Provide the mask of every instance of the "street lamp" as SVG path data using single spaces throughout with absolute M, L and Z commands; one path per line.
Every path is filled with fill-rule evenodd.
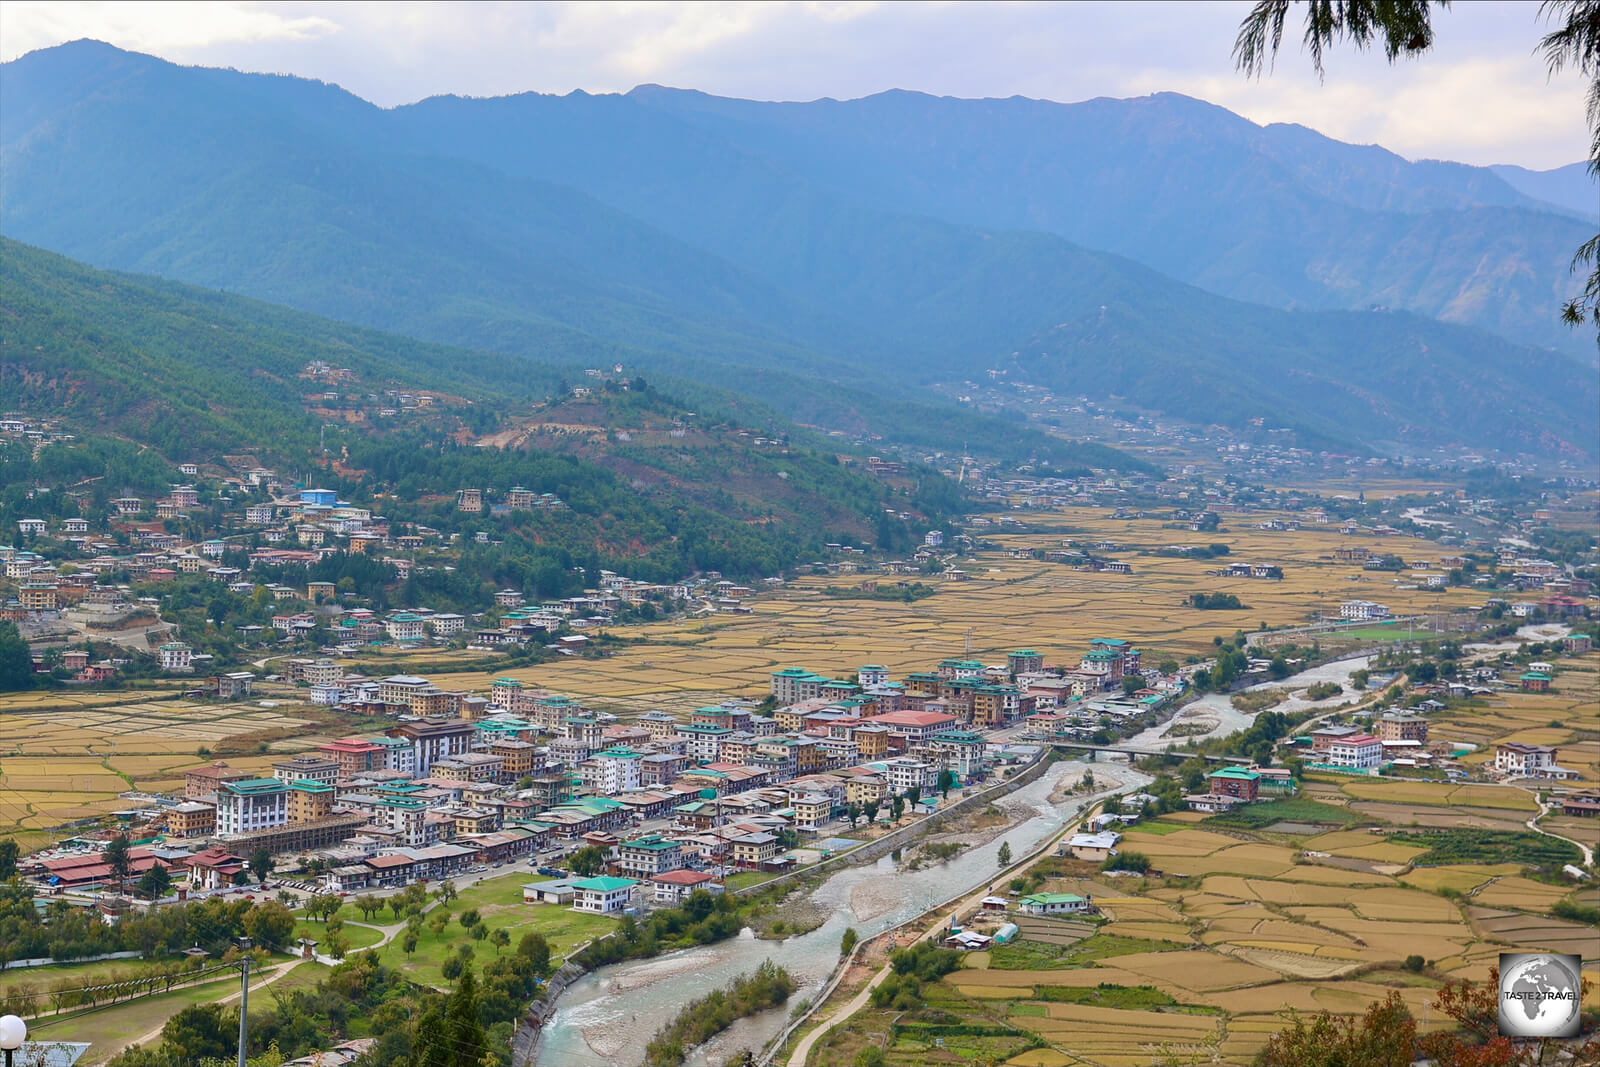
M 15 1015 L 6 1015 L 0 1018 L 0 1050 L 4 1050 L 6 1067 L 13 1067 L 13 1053 L 21 1048 L 27 1036 L 27 1026 L 23 1019 Z

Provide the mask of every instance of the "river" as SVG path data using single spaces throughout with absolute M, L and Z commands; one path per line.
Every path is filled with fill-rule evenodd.
M 648 1039 L 686 1004 L 772 957 L 796 977 L 799 987 L 791 1003 L 816 995 L 838 962 L 840 940 L 848 926 L 866 939 L 916 917 L 958 895 L 981 887 L 998 866 L 997 853 L 1003 840 L 1019 858 L 1058 833 L 1091 799 L 1147 784 L 1151 778 L 1121 763 L 1064 761 L 994 804 L 1014 820 L 1011 828 L 946 863 L 908 872 L 886 855 L 875 863 L 843 868 L 812 891 L 808 898 L 832 914 L 818 929 L 782 942 L 756 940 L 748 929 L 736 939 L 600 969 L 578 980 L 565 991 L 541 1038 L 535 1062 L 543 1067 L 599 1067 L 641 1063 Z M 779 1009 L 742 1021 L 690 1054 L 690 1065 L 722 1064 L 739 1048 L 759 1049 L 784 1027 L 788 1012 Z M 1073 780 L 1091 767 L 1103 791 L 1052 805 L 1050 796 L 1063 782 Z
M 1128 746 L 1149 749 L 1164 749 L 1186 741 L 1225 736 L 1245 729 L 1253 722 L 1255 715 L 1235 708 L 1230 701 L 1234 694 L 1209 693 L 1184 706 L 1175 717 L 1167 722 L 1150 728 L 1127 740 Z M 1239 691 L 1245 693 L 1269 689 L 1282 689 L 1292 694 L 1272 709 L 1287 713 L 1308 710 L 1329 710 L 1352 699 L 1351 675 L 1357 670 L 1370 668 L 1373 659 L 1369 656 L 1331 661 L 1285 678 L 1256 684 Z M 1317 682 L 1337 682 L 1345 690 L 1321 701 L 1305 700 L 1304 689 Z M 1168 728 L 1177 723 L 1203 723 L 1214 723 L 1207 731 L 1173 737 L 1167 735 Z

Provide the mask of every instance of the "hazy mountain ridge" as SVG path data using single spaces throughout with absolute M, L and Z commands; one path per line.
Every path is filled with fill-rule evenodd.
M 1086 250 L 1050 233 L 947 221 L 886 207 L 802 174 L 769 151 L 772 130 L 738 139 L 689 115 L 687 106 L 768 108 L 678 92 L 432 100 L 386 112 L 330 86 L 286 77 L 181 68 L 89 42 L 33 54 L 1 68 L 0 139 L 6 231 L 103 266 L 150 271 L 422 337 L 562 362 L 619 361 L 691 375 L 784 406 L 770 373 L 819 378 L 903 404 L 910 386 L 1006 369 L 1052 388 L 1126 396 L 1149 408 L 1213 422 L 1259 417 L 1348 445 L 1494 442 L 1525 404 L 1514 396 L 1501 414 L 1476 403 L 1479 388 L 1514 393 L 1529 373 L 1549 381 L 1558 419 L 1553 445 L 1593 452 L 1591 386 L 1578 364 L 1488 336 L 1407 318 L 1407 334 L 1444 359 L 1430 379 L 1442 402 L 1472 417 L 1419 420 L 1406 405 L 1334 403 L 1347 347 L 1384 341 L 1390 317 L 1343 313 L 1310 317 L 1215 297 L 1118 256 Z M 1283 271 L 1240 248 L 1233 271 L 1269 287 Z M 1035 359 L 1025 353 L 1044 338 L 1084 363 Z M 1110 334 L 1085 326 L 1109 307 L 1119 327 Z M 1329 286 L 1353 267 L 1330 253 Z M 1477 288 L 1493 305 L 1502 283 L 1489 276 Z M 1274 181 L 1309 204 L 1317 198 L 1280 176 Z M 1405 380 L 1418 369 L 1403 363 L 1379 369 Z M 913 94 L 887 94 L 889 103 L 923 107 Z M 674 110 L 645 100 L 664 95 L 683 105 Z M 1434 246 L 1465 239 L 1447 227 Z M 1382 345 L 1395 358 L 1419 349 Z M 1406 217 L 1421 226 L 1438 213 Z
M 781 104 L 722 99 L 690 91 L 643 87 L 629 94 L 651 108 L 684 118 L 777 158 L 792 171 L 869 202 L 973 225 L 1042 230 L 1142 261 L 1166 274 L 1228 296 L 1280 306 L 1362 309 L 1378 303 L 1491 330 L 1515 340 L 1555 347 L 1594 361 L 1593 338 L 1569 332 L 1557 319 L 1561 301 L 1575 292 L 1568 268 L 1571 254 L 1594 230 L 1594 206 L 1584 220 L 1566 206 L 1524 194 L 1491 169 L 1438 161 L 1410 162 L 1380 147 L 1347 145 L 1297 125 L 1258 126 L 1217 106 L 1172 93 L 1126 100 L 1099 99 L 1068 105 L 1026 99 L 958 100 L 896 90 L 860 100 Z M 1509 247 L 1522 268 L 1501 283 L 1505 307 L 1472 299 L 1480 263 Z

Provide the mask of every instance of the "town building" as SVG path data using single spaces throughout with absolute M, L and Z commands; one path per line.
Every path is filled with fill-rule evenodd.
M 645 879 L 682 868 L 686 863 L 682 848 L 678 842 L 652 833 L 639 838 L 622 842 L 618 845 L 618 854 L 614 866 L 622 873 L 630 877 Z
M 1575 773 L 1559 766 L 1557 762 L 1558 751 L 1555 747 L 1515 742 L 1503 742 L 1496 746 L 1494 766 L 1499 773 L 1508 777 L 1547 778 L 1561 779 L 1571 777 L 1577 777 Z
M 1369 734 L 1355 733 L 1330 742 L 1324 759 L 1329 765 L 1363 771 L 1376 771 L 1383 762 L 1383 747 L 1380 739 Z
M 1091 898 L 1068 893 L 1035 893 L 1021 898 L 1018 902 L 1019 909 L 1027 915 L 1038 916 L 1065 914 L 1081 914 L 1091 912 Z
M 1209 793 L 1230 796 L 1247 803 L 1255 801 L 1259 798 L 1260 782 L 1261 775 L 1255 770 L 1241 767 L 1229 766 L 1210 772 L 1205 776 Z
M 603 914 L 612 914 L 620 912 L 626 908 L 637 882 L 626 878 L 603 876 L 576 880 L 570 883 L 573 890 L 573 906 L 575 910 Z
M 220 783 L 216 796 L 216 819 L 217 833 L 222 836 L 240 835 L 284 825 L 288 820 L 288 786 L 276 778 L 247 778 L 240 780 Z

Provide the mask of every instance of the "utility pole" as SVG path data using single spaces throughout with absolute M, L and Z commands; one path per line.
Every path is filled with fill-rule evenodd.
M 249 952 L 251 945 L 249 939 L 242 939 L 242 945 L 247 951 L 242 958 L 241 989 L 237 1067 L 247 1067 L 248 1011 L 248 990 L 252 957 Z

